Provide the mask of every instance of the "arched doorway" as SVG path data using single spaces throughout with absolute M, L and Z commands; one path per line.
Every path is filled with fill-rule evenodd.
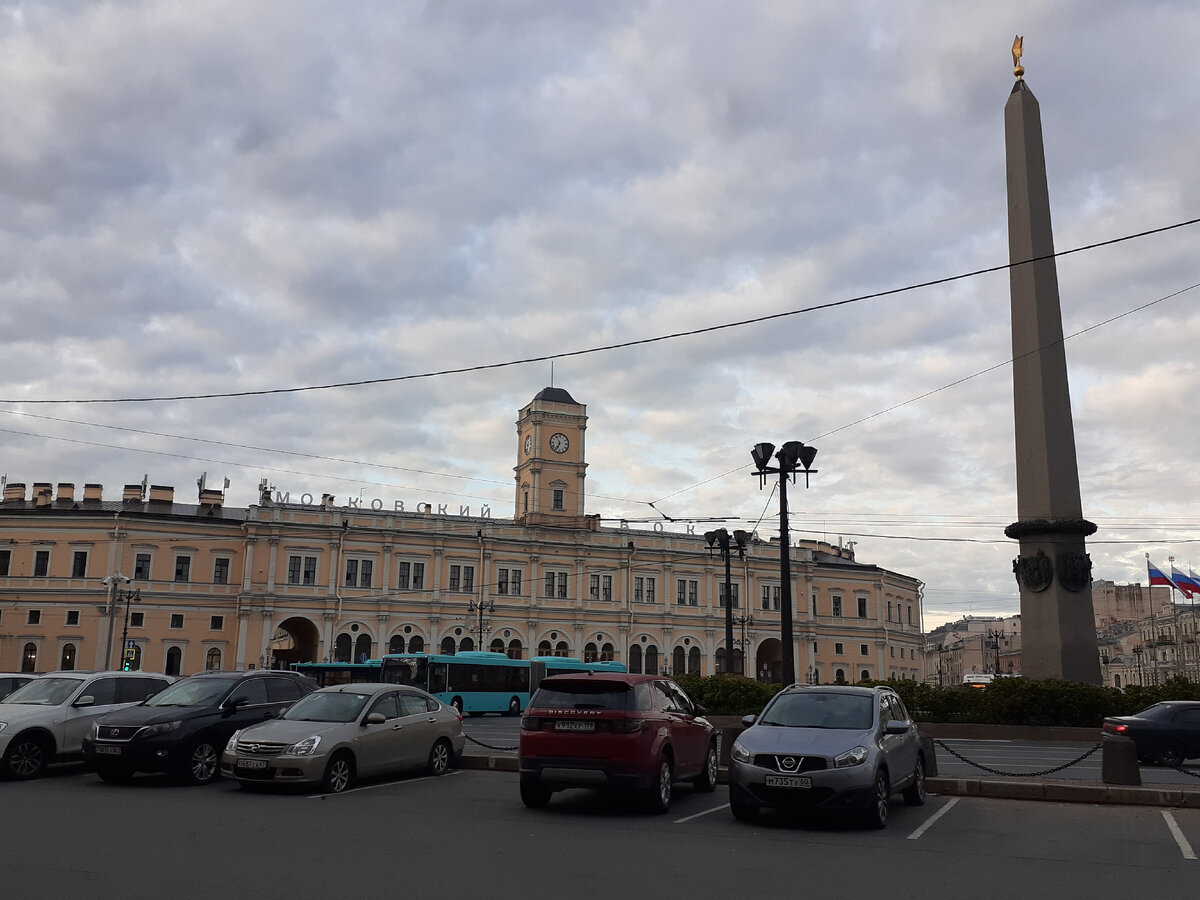
M 753 672 L 747 673 L 763 682 L 782 683 L 782 646 L 779 638 L 767 638 L 758 646 L 754 659 L 755 663 Z M 805 670 L 800 672 L 798 680 L 804 681 L 807 670 L 806 655 L 801 655 L 798 659 L 798 665 Z
M 174 676 L 178 676 L 181 671 L 181 664 L 182 652 L 180 647 L 176 646 L 170 646 L 167 651 L 165 661 L 165 674 Z
M 21 664 L 21 672 L 26 673 L 36 672 L 37 660 L 37 646 L 32 641 L 24 645 Z
M 318 662 L 319 633 L 316 625 L 308 619 L 300 617 L 290 617 L 279 624 L 268 644 L 267 658 L 263 663 L 271 668 L 286 667 L 294 662 Z
M 77 649 L 75 644 L 71 643 L 63 645 L 60 662 L 60 670 L 68 671 L 75 669 L 76 655 Z
M 363 633 L 358 636 L 355 642 L 354 656 L 352 661 L 356 663 L 360 663 L 372 658 L 372 640 L 370 635 Z

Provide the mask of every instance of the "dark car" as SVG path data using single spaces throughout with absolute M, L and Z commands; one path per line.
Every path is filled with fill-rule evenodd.
M 1200 757 L 1200 701 L 1179 701 L 1159 702 L 1131 716 L 1105 718 L 1102 727 L 1103 733 L 1129 737 L 1135 742 L 1138 759 L 1143 762 L 1153 762 L 1165 766 L 1180 766 L 1185 759 Z
M 314 680 L 293 672 L 258 670 L 246 672 L 205 672 L 182 679 L 150 700 L 97 720 L 83 744 L 84 758 L 106 782 L 128 782 L 136 772 L 168 773 L 189 784 L 206 784 L 218 777 L 221 753 L 233 732 L 276 716 L 318 687 Z
M 569 788 L 632 789 L 640 792 L 651 812 L 665 812 L 670 806 L 673 781 L 691 781 L 699 791 L 715 790 L 718 764 L 714 727 L 704 717 L 704 709 L 694 704 L 676 683 L 660 675 L 598 674 L 552 676 L 543 680 L 521 719 L 519 764 L 521 798 L 528 808 L 545 807 L 555 791 Z
M 887 822 L 891 794 L 900 790 L 909 805 L 924 804 L 926 763 L 920 735 L 897 693 L 886 687 L 792 685 L 773 697 L 758 716 L 747 716 L 743 721 L 748 727 L 732 745 L 729 772 L 729 793 L 732 815 L 742 821 L 753 819 L 761 808 L 859 812 L 870 826 L 883 829 Z

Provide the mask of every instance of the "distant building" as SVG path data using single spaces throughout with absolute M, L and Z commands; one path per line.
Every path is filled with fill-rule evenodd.
M 983 674 L 1010 676 L 1021 676 L 1021 616 L 1016 615 L 1007 617 L 985 617 L 967 616 L 954 622 L 946 623 L 928 633 L 925 640 L 923 677 L 926 682 L 946 686 L 961 684 L 965 676 Z
M 781 679 L 779 544 L 754 537 L 745 560 L 734 560 L 730 594 L 737 620 L 734 648 L 724 646 L 724 567 L 694 527 L 606 525 L 585 510 L 587 409 L 560 388 L 546 388 L 519 412 L 516 425 L 515 518 L 493 518 L 489 509 L 418 504 L 284 492 L 262 485 L 258 504 L 240 510 L 224 506 L 224 493 L 200 487 L 196 505 L 177 503 L 173 486 L 127 484 L 120 501 L 104 499 L 101 485 L 85 484 L 81 498 L 72 483 L 7 483 L 0 509 L 0 671 L 117 667 L 127 651 L 135 667 L 181 675 L 205 669 L 281 666 L 300 661 L 373 659 L 387 652 L 489 649 L 520 657 L 551 654 L 624 661 L 632 671 L 714 673 L 730 668 L 768 681 Z M 853 549 L 805 541 L 790 548 L 798 681 L 922 677 L 920 581 L 855 559 Z M 118 574 L 131 581 L 102 583 Z

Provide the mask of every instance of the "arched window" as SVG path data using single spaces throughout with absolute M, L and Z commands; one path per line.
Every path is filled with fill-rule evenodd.
M 221 651 L 217 648 L 210 648 L 207 653 L 205 666 L 206 670 L 220 670 L 221 666 Z
M 1119 688 L 1121 687 L 1121 676 L 1118 674 L 1114 674 L 1114 687 Z
M 688 653 L 688 658 L 687 673 L 693 675 L 701 675 L 701 653 L 699 647 L 693 646 Z
M 75 644 L 71 643 L 67 643 L 62 648 L 59 670 L 74 670 L 75 666 L 77 649 Z
M 165 664 L 165 674 L 173 676 L 178 676 L 181 671 L 181 666 L 182 652 L 180 647 L 176 646 L 172 646 L 167 649 Z
M 393 654 L 398 653 L 405 653 L 405 637 L 401 634 L 393 635 L 389 642 L 388 652 Z
M 554 655 L 558 657 L 568 657 L 570 653 L 568 644 L 564 641 L 560 641 L 556 644 Z
M 408 653 L 424 653 L 424 642 L 422 636 L 414 636 L 409 639 Z
M 612 643 L 604 643 L 600 651 L 600 661 L 613 661 L 615 658 L 615 649 Z
M 871 675 L 869 670 L 863 669 L 860 674 L 860 681 L 866 681 L 871 679 Z
M 507 650 L 507 655 L 512 659 L 522 660 L 524 651 L 521 643 L 517 638 L 510 641 Z
M 728 672 L 726 661 L 726 652 L 724 648 L 718 648 L 715 654 L 716 674 L 724 674 Z
M 635 644 L 630 647 L 628 669 L 630 673 L 642 673 L 642 651 L 640 645 Z
M 733 652 L 733 672 L 740 675 L 745 675 L 744 662 L 744 658 L 743 651 L 739 648 L 735 648 Z
M 360 634 L 355 641 L 355 648 L 353 662 L 359 663 L 371 658 L 372 642 L 370 635 L 364 634 Z
M 598 660 L 598 653 L 596 644 L 593 642 L 589 642 L 585 644 L 584 653 L 584 663 L 590 663 Z
M 844 670 L 840 668 L 835 670 L 835 674 L 834 679 L 836 683 L 842 684 L 846 684 L 846 679 Z
M 349 633 L 344 632 L 336 636 L 335 640 L 334 657 L 334 662 L 349 663 L 351 659 L 352 639 Z
M 459 644 L 459 652 L 469 652 L 474 651 L 475 647 L 473 639 L 470 637 L 463 637 Z
M 677 675 L 685 672 L 686 668 L 686 657 L 684 647 L 678 646 L 673 650 L 672 661 L 672 672 Z
M 441 641 L 441 653 L 444 655 L 454 655 L 455 651 L 455 646 L 454 637 L 448 636 Z
M 22 672 L 35 672 L 37 663 L 37 647 L 32 641 L 24 645 L 22 656 L 21 669 Z
M 502 638 L 494 638 L 490 644 L 489 649 L 491 652 L 504 653 L 505 649 L 504 643 Z
M 538 645 L 537 656 L 552 656 L 552 646 L 548 640 L 542 640 Z
M 656 645 L 649 645 L 645 651 L 645 658 L 644 669 L 646 674 L 658 674 L 659 662 L 659 653 Z

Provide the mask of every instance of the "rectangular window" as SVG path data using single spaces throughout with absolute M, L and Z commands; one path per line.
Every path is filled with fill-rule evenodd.
M 11 554 L 11 550 L 0 550 L 0 577 L 6 577 L 10 574 Z
M 839 642 L 835 642 L 834 649 L 835 655 L 844 655 L 844 644 Z
M 130 628 L 140 628 L 144 627 L 144 612 L 131 612 L 130 617 Z
M 890 655 L 891 658 L 895 658 L 895 647 L 893 646 L 889 647 Z
M 812 651 L 814 655 L 817 655 L 819 651 L 819 642 L 813 640 L 812 647 Z
M 411 586 L 413 590 L 419 590 L 423 589 L 424 575 L 424 563 L 412 563 L 412 582 Z
M 172 629 L 182 629 L 184 626 L 184 614 L 171 614 L 169 627 Z
M 598 600 L 600 596 L 600 575 L 593 574 L 589 576 L 589 599 Z
M 910 604 L 907 608 L 907 624 L 912 625 L 913 623 L 912 611 L 912 607 Z
M 868 601 L 866 597 L 858 597 L 857 600 L 858 618 L 868 618 Z
M 39 550 L 35 552 L 34 569 L 33 573 L 35 577 L 40 576 L 46 576 L 48 572 L 50 554 L 48 550 Z
M 740 608 L 739 597 L 739 584 L 735 583 L 729 585 L 732 595 L 732 607 L 736 609 Z M 723 581 L 718 583 L 718 591 L 719 607 L 724 608 L 726 603 L 725 590 L 726 586 Z
M 218 557 L 214 559 L 213 584 L 229 584 L 230 568 L 231 562 L 229 558 Z
M 146 581 L 150 580 L 151 554 L 147 553 L 137 553 L 135 556 L 133 580 L 138 581 Z
M 832 596 L 832 616 L 837 617 L 842 617 L 842 597 L 838 596 Z
M 698 606 L 698 600 L 699 584 L 698 580 L 690 579 L 677 579 L 677 605 Z
M 653 577 L 639 576 L 634 577 L 634 602 L 654 603 L 656 599 L 655 579 Z
M 656 579 L 652 577 L 647 577 L 645 580 L 645 602 L 650 603 L 656 603 Z
M 449 580 L 448 591 L 472 592 L 473 588 L 474 567 L 469 565 L 463 565 L 451 564 L 449 570 Z
M 780 610 L 780 585 L 762 585 L 761 591 L 762 595 L 761 600 L 763 610 L 772 610 L 776 611 Z
M 818 616 L 818 601 L 817 594 L 813 593 L 811 597 L 811 606 L 812 614 L 814 618 Z
M 612 575 L 603 575 L 601 578 L 601 600 L 610 601 L 613 599 L 612 592 Z
M 548 571 L 544 577 L 544 596 L 548 598 L 554 598 L 563 599 L 567 598 L 567 587 L 568 573 Z
M 175 563 L 175 571 L 174 582 L 188 582 L 190 579 L 190 568 L 191 558 L 187 556 L 176 556 Z
M 223 630 L 224 624 L 224 617 L 221 615 L 212 615 L 210 618 L 210 630 L 215 631 L 219 631 Z
M 397 586 L 399 590 L 406 590 L 410 589 L 411 566 L 410 562 L 402 561 L 398 563 L 398 579 Z
M 869 644 L 860 644 L 860 655 L 866 657 L 864 656 L 869 656 Z
M 74 551 L 72 561 L 72 578 L 82 578 L 86 577 L 88 553 L 85 551 Z
M 39 609 L 29 609 L 27 616 L 27 625 L 40 625 L 41 612 Z
M 317 558 L 312 556 L 289 555 L 288 560 L 287 583 L 292 584 L 315 585 L 316 581 L 316 570 Z
M 348 558 L 346 562 L 345 575 L 345 587 L 371 587 L 373 574 L 373 559 Z
M 68 610 L 66 614 L 66 620 L 65 624 L 68 626 L 79 626 L 80 614 L 78 610 Z
M 504 595 L 520 595 L 521 591 L 521 569 L 498 568 L 497 573 L 497 593 Z
M 553 504 L 552 508 L 555 510 L 565 510 L 564 497 L 564 489 L 553 489 Z

